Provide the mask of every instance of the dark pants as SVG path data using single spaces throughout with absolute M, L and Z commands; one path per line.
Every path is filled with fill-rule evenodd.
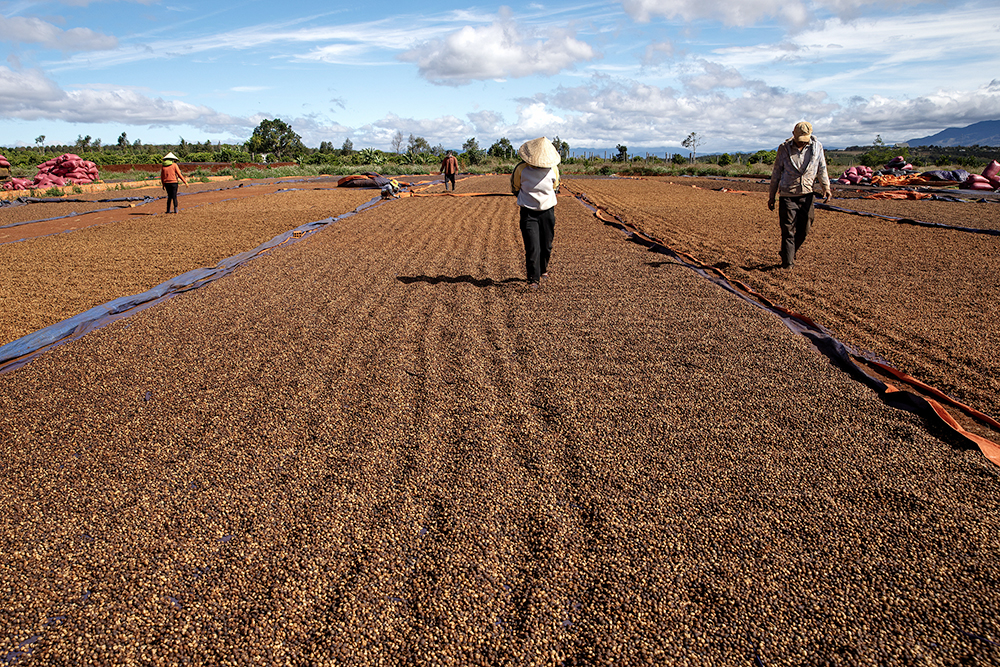
M 456 186 L 455 187 L 456 179 L 456 174 L 444 174 L 445 182 L 445 190 L 447 190 L 448 183 L 450 180 L 452 187 L 452 191 L 454 191 Z
M 783 196 L 779 198 L 779 220 L 782 237 L 780 255 L 783 267 L 790 267 L 794 265 L 796 253 L 805 241 L 812 224 L 814 216 L 814 209 L 813 204 L 814 194 L 810 194 L 794 197 L 787 197 Z
M 524 207 L 520 207 L 520 228 L 525 248 L 526 271 L 528 283 L 539 283 L 542 274 L 546 273 L 553 244 L 555 219 L 554 208 L 538 211 Z
M 171 209 L 171 201 L 173 204 L 173 209 L 176 213 L 178 204 L 177 200 L 177 196 L 179 185 L 179 183 L 163 183 L 167 193 L 167 212 L 169 213 Z

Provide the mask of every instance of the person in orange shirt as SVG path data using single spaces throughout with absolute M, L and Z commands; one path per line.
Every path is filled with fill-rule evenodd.
M 444 176 L 444 185 L 446 192 L 449 180 L 452 186 L 453 193 L 456 186 L 456 175 L 459 169 L 458 161 L 453 152 L 449 150 L 441 165 L 441 171 Z
M 173 204 L 173 213 L 177 214 L 177 196 L 180 180 L 186 185 L 189 184 L 177 164 L 178 159 L 172 152 L 163 157 L 163 165 L 161 169 L 161 183 L 167 193 L 167 213 L 171 213 L 171 201 Z

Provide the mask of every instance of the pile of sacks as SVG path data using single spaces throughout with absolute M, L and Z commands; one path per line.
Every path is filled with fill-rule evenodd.
M 865 166 L 850 166 L 835 182 L 842 184 L 887 185 L 886 181 L 892 181 L 895 185 L 908 184 L 931 183 L 935 181 L 958 182 L 961 189 L 982 190 L 991 190 L 1000 189 L 1000 162 L 993 160 L 980 175 L 971 174 L 963 169 L 948 171 L 937 170 L 924 172 L 918 175 L 911 164 L 901 156 L 897 156 L 877 171 Z M 876 176 L 890 176 L 901 177 L 896 179 L 880 179 Z M 918 180 L 918 176 L 924 177 L 922 181 Z M 899 180 L 904 177 L 910 180 Z
M 981 175 L 970 174 L 967 179 L 958 186 L 962 189 L 981 190 L 991 190 L 1000 189 L 1000 162 L 993 160 L 984 170 Z
M 913 165 L 907 162 L 903 156 L 897 156 L 884 165 L 880 173 L 884 173 L 888 171 L 895 172 L 903 171 L 904 172 L 912 172 L 914 169 Z M 899 175 L 898 173 L 894 175 Z
M 897 156 L 885 164 L 876 172 L 870 167 L 860 165 L 849 167 L 836 182 L 842 184 L 871 184 L 872 177 L 878 175 L 905 176 L 914 174 L 914 170 L 913 165 L 907 162 L 903 156 Z
M 74 154 L 64 154 L 38 165 L 38 172 L 33 180 L 18 178 L 12 179 L 3 185 L 6 190 L 39 188 L 62 187 L 70 184 L 79 185 L 90 184 L 99 179 L 98 167 L 95 163 L 85 160 Z
M 869 182 L 874 172 L 871 167 L 863 166 L 852 166 L 848 168 L 836 182 L 842 184 L 860 184 L 862 181 Z

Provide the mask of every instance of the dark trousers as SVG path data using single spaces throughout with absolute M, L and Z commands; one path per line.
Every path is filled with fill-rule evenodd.
M 452 191 L 454 191 L 456 186 L 455 187 L 456 179 L 456 174 L 444 174 L 445 181 L 444 185 L 446 191 L 448 188 L 448 183 L 450 180 L 452 187 Z
M 541 211 L 520 207 L 520 228 L 525 248 L 526 273 L 528 282 L 536 283 L 540 281 L 541 274 L 546 273 L 553 244 L 555 219 L 554 208 Z
M 810 193 L 802 196 L 790 197 L 783 196 L 779 198 L 779 220 L 782 238 L 780 253 L 782 266 L 789 267 L 794 265 L 796 253 L 805 241 L 814 219 L 814 209 L 813 204 L 814 194 Z
M 178 203 L 177 198 L 179 183 L 163 183 L 167 193 L 167 212 L 169 213 L 171 209 L 171 201 L 173 204 L 173 209 L 176 213 Z

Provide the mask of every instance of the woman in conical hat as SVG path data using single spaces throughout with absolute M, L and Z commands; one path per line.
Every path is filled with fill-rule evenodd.
M 511 177 L 511 188 L 520 208 L 520 227 L 525 248 L 526 277 L 529 289 L 536 289 L 548 276 L 548 265 L 553 244 L 555 219 L 554 207 L 557 203 L 560 155 L 552 143 L 544 136 L 521 144 L 518 154 L 522 161 L 516 167 Z
M 177 214 L 177 194 L 179 187 L 179 181 L 189 184 L 177 164 L 178 158 L 171 152 L 163 157 L 163 165 L 161 169 L 161 183 L 167 194 L 167 213 L 171 212 L 171 203 L 173 206 L 173 213 Z

